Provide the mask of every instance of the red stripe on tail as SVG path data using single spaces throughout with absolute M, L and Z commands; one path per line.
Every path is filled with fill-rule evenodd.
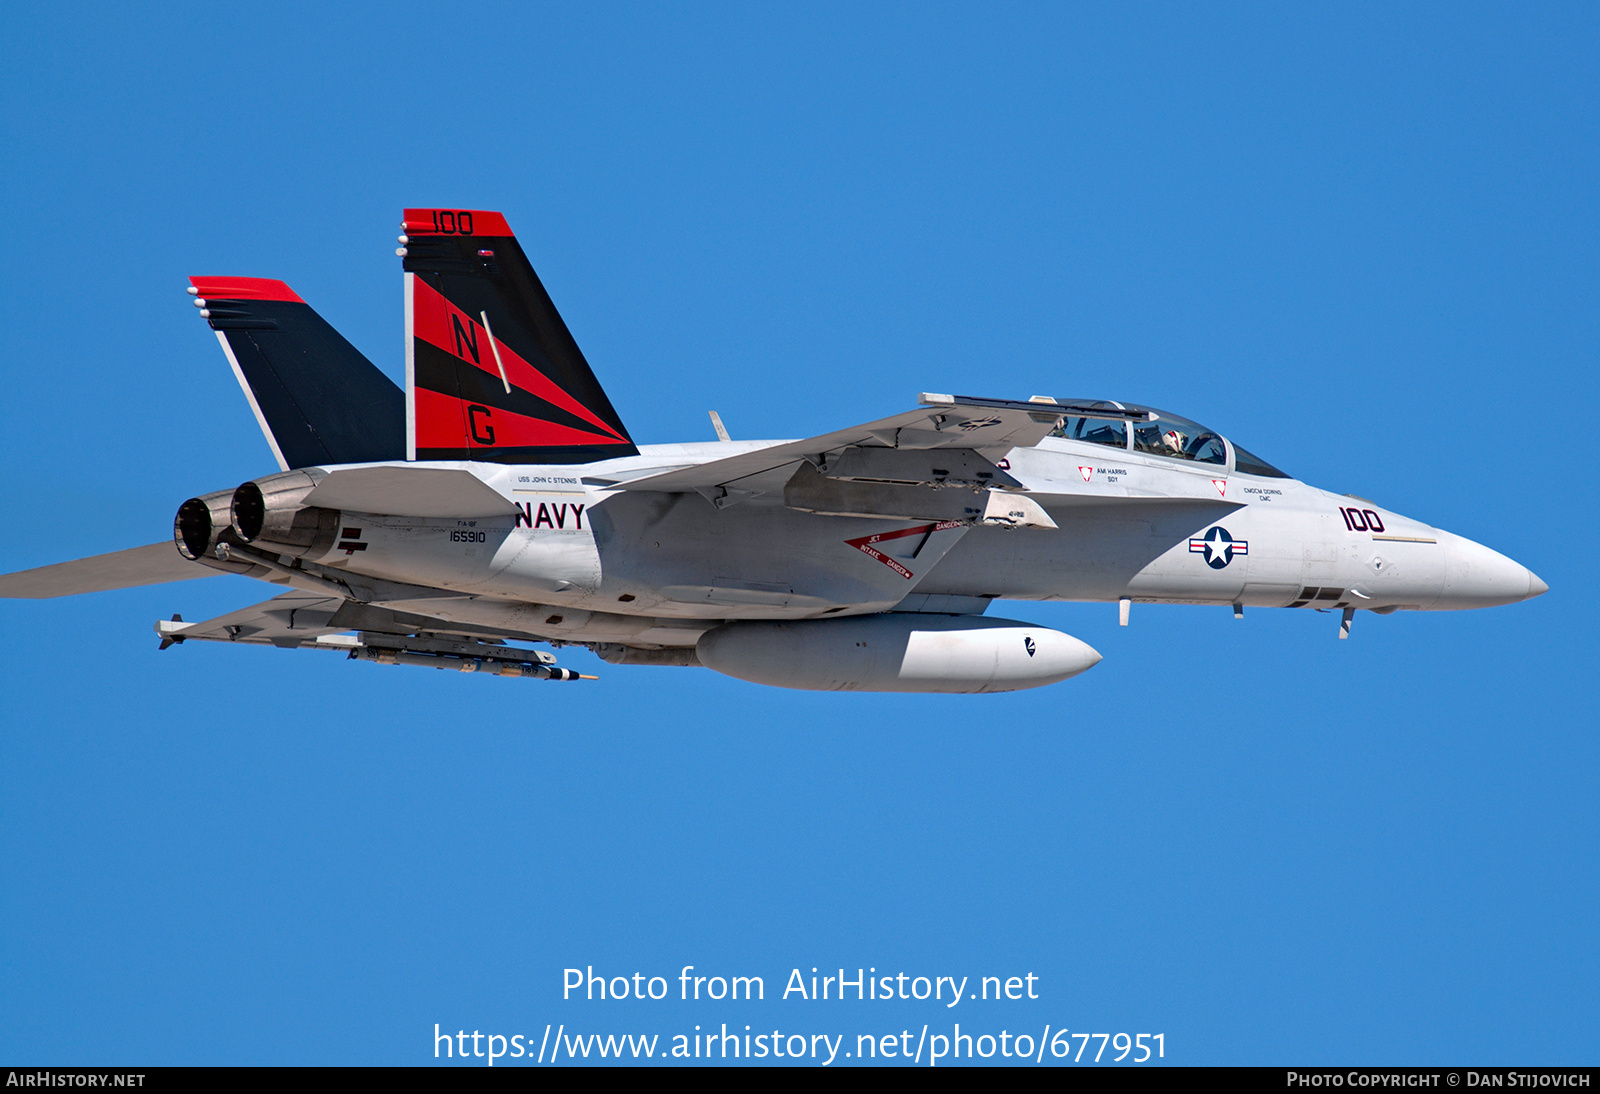
M 415 391 L 416 425 L 416 447 L 420 450 L 428 449 L 548 447 L 628 444 L 623 439 L 596 434 L 503 410 L 467 402 L 452 396 L 418 387 Z
M 405 209 L 404 214 L 404 231 L 409 236 L 446 235 L 489 237 L 509 237 L 513 235 L 503 215 L 498 212 L 475 210 Z
M 255 300 L 305 303 L 284 281 L 269 279 L 233 277 L 190 277 L 190 281 L 201 298 L 224 300 Z
M 601 430 L 607 435 L 600 443 L 628 443 L 595 414 L 498 339 L 494 339 L 494 346 L 479 320 L 458 308 L 420 278 L 415 281 L 413 297 L 413 332 L 414 336 L 499 379 L 499 364 L 504 363 L 506 380 L 515 388 L 519 388 L 571 413 Z M 499 348 L 500 362 L 495 359 L 494 347 Z

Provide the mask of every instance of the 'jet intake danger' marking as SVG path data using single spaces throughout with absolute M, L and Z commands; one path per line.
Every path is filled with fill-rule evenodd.
M 926 524 L 887 533 L 882 533 L 845 541 L 847 545 L 854 547 L 888 567 L 907 580 L 911 579 L 915 576 L 913 572 L 894 559 L 877 550 L 872 544 L 914 535 L 930 536 L 934 532 L 961 526 L 961 521 L 946 521 L 933 524 Z

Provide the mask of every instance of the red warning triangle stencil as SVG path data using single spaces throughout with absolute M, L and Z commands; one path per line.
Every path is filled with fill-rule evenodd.
M 1214 486 L 1218 489 L 1220 495 L 1225 497 L 1227 484 L 1226 480 L 1213 479 L 1212 481 Z
M 1080 465 L 1078 468 L 1085 482 L 1090 482 L 1094 469 L 1093 467 Z

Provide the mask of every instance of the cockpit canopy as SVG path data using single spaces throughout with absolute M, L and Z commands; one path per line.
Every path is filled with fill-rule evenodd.
M 1228 449 L 1232 447 L 1235 470 L 1242 473 L 1277 478 L 1289 478 L 1286 474 L 1215 432 L 1190 420 L 1168 412 L 1133 404 L 1117 402 L 1061 398 L 1057 403 L 1082 410 L 1103 409 L 1114 413 L 1131 412 L 1151 415 L 1148 421 L 1127 421 L 1088 415 L 1066 417 L 1053 436 L 1162 457 L 1223 466 L 1228 464 Z

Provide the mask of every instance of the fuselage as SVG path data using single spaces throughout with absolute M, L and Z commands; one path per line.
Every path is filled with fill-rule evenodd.
M 643 648 L 693 646 L 702 633 L 726 620 L 827 618 L 900 610 L 973 614 L 996 599 L 1143 602 L 1388 611 L 1464 609 L 1514 603 L 1547 588 L 1530 570 L 1486 547 L 1358 498 L 1330 493 L 1285 476 L 1244 472 L 1231 444 L 1218 445 L 1216 462 L 1201 462 L 1063 437 L 1049 437 L 1032 448 L 1012 450 L 1000 463 L 1057 527 L 992 527 L 972 522 L 924 522 L 818 514 L 786 506 L 781 483 L 720 504 L 701 494 L 628 490 L 627 482 L 669 468 L 690 466 L 785 442 L 716 442 L 642 446 L 639 455 L 581 465 L 535 466 L 476 463 L 407 464 L 469 471 L 517 507 L 514 516 L 439 519 L 341 512 L 341 533 L 334 547 L 305 559 L 392 608 L 576 643 L 619 643 Z

